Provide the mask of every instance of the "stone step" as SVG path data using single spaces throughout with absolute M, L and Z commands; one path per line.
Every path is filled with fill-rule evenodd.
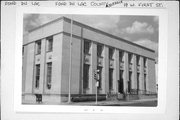
M 83 96 L 75 96 L 71 98 L 71 101 L 74 102 L 82 102 L 91 101 L 95 101 L 96 100 L 96 96 L 94 95 L 85 95 Z M 104 95 L 100 95 L 102 96 L 98 96 L 97 99 L 99 101 L 106 100 L 106 96 Z

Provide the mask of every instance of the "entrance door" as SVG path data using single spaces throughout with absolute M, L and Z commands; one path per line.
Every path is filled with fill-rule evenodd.
M 122 94 L 123 94 L 123 88 L 124 90 L 123 81 L 123 70 L 120 70 L 120 78 L 119 76 L 120 80 L 118 82 L 118 92 Z
M 132 76 L 132 72 L 129 72 L 129 76 L 128 87 L 128 93 L 131 93 L 131 86 Z
M 140 73 L 137 73 L 137 95 L 139 92 L 139 83 L 140 77 Z
M 87 91 L 89 87 L 89 65 L 85 64 L 84 64 L 83 77 L 83 93 L 87 93 Z

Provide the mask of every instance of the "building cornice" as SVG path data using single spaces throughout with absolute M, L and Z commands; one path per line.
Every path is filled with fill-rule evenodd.
M 156 52 L 154 50 L 147 48 L 132 42 L 121 38 L 117 36 L 113 35 L 103 31 L 92 27 L 84 24 L 77 21 L 73 20 L 73 24 L 75 24 L 79 26 L 82 26 L 83 27 L 91 30 L 105 35 L 109 37 L 113 38 L 117 40 L 122 41 L 129 44 L 134 45 L 147 50 L 152 52 Z M 64 20 L 70 23 L 71 19 L 70 19 L 66 17 L 64 17 Z
M 28 30 L 29 33 L 41 28 L 48 25 L 58 21 L 63 20 L 64 17 L 59 17 L 61 18 L 58 18 L 49 22 L 39 26 L 30 30 Z
M 97 32 L 101 34 L 103 34 L 107 36 L 123 42 L 136 46 L 149 51 L 152 52 L 156 53 L 155 52 L 155 51 L 146 47 L 139 45 L 130 41 L 126 40 L 114 35 L 108 33 L 101 30 L 97 29 L 85 24 L 81 23 L 77 21 L 73 20 L 73 24 L 77 25 L 81 27 L 86 28 L 93 31 Z M 69 23 L 71 22 L 71 19 L 63 16 L 61 17 L 56 19 L 40 26 L 33 29 L 29 30 L 29 32 L 32 32 L 45 26 L 51 24 L 60 20 L 63 20 Z

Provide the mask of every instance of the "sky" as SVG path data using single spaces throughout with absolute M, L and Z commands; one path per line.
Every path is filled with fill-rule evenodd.
M 27 31 L 30 30 L 34 28 L 49 22 L 62 16 L 65 16 L 69 18 L 73 17 L 73 20 L 75 20 L 85 24 L 101 30 L 119 37 L 124 38 L 124 39 L 135 43 L 148 48 L 155 50 L 156 56 L 156 61 L 158 57 L 158 52 L 159 24 L 159 20 L 158 16 L 138 16 L 132 15 L 134 16 L 126 15 L 76 15 L 70 16 L 72 15 L 44 14 L 26 14 L 25 13 L 24 18 L 23 26 L 24 34 L 29 32 Z

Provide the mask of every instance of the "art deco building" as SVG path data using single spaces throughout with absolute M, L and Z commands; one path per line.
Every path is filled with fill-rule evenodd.
M 148 94 L 152 92 L 156 92 L 155 67 L 155 52 L 152 50 L 115 36 L 73 20 L 73 22 L 68 18 L 62 17 L 32 30 L 24 37 L 23 50 L 23 60 L 22 89 L 23 99 L 26 101 L 36 101 L 37 95 L 42 96 L 42 101 L 52 103 L 50 102 L 59 103 L 67 101 L 69 91 L 71 95 L 71 97 L 81 95 L 95 95 L 96 91 L 96 81 L 94 78 L 94 70 L 99 69 L 98 95 L 117 94 Z M 71 49 L 72 51 L 70 55 L 70 45 L 72 45 Z M 70 75 L 72 79 L 68 79 Z M 70 44 L 71 39 L 73 44 Z M 72 34 L 72 39 L 71 38 L 71 32 Z

